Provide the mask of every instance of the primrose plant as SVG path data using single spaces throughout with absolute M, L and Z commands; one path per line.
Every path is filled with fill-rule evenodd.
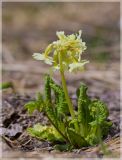
M 38 93 L 36 100 L 28 102 L 25 106 L 31 114 L 34 110 L 38 110 L 40 112 L 44 112 L 46 116 L 50 122 L 50 125 L 35 124 L 32 128 L 28 128 L 28 133 L 32 136 L 37 138 L 41 140 L 46 140 L 51 142 L 55 144 L 55 148 L 62 150 L 67 150 L 73 148 L 80 148 L 84 146 L 94 145 L 98 144 L 101 139 L 106 136 L 110 127 L 112 123 L 107 121 L 108 114 L 108 110 L 106 105 L 101 101 L 96 99 L 92 100 L 88 97 L 87 92 L 87 86 L 81 83 L 80 87 L 76 90 L 77 100 L 77 109 L 75 109 L 71 100 L 69 96 L 67 87 L 64 73 L 65 71 L 74 72 L 81 71 L 84 69 L 84 65 L 88 63 L 89 61 L 81 59 L 81 55 L 86 49 L 86 44 L 82 41 L 81 36 L 81 31 L 77 34 L 65 35 L 63 31 L 57 33 L 58 40 L 53 42 L 47 46 L 43 54 L 37 53 L 33 54 L 34 59 L 43 61 L 52 67 L 53 71 L 58 70 L 60 71 L 62 86 L 56 84 L 52 78 L 48 75 L 45 76 L 45 91 L 44 95 Z

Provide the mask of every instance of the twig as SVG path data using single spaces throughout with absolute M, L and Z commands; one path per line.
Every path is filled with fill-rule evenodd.
M 4 136 L 2 136 L 2 138 L 7 144 L 10 148 L 14 148 L 16 143 L 17 142 L 12 141 L 8 138 Z

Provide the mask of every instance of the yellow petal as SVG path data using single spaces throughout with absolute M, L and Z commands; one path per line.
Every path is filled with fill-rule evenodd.
M 35 53 L 32 55 L 34 59 L 39 60 L 44 60 L 45 58 L 46 57 L 42 54 L 38 53 Z

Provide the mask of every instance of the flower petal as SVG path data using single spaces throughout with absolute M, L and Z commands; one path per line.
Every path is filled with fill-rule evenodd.
M 79 35 L 77 37 L 79 40 L 81 38 L 82 30 L 79 30 Z
M 34 59 L 39 60 L 44 60 L 45 58 L 46 57 L 42 54 L 38 53 L 35 53 L 32 55 Z
M 57 37 L 61 40 L 65 39 L 66 37 L 64 33 L 64 31 L 58 31 L 60 32 L 56 32 Z
M 47 58 L 45 58 L 45 63 L 51 65 L 52 65 L 53 61 L 51 59 Z
M 46 64 L 53 65 L 52 67 L 57 70 L 61 69 L 60 68 L 59 61 L 59 54 L 61 54 L 62 58 L 62 64 L 64 71 L 67 70 L 69 70 L 71 72 L 81 70 L 83 70 L 84 65 L 89 62 L 87 61 L 81 61 L 81 56 L 84 50 L 86 50 L 86 46 L 85 42 L 82 41 L 81 35 L 82 31 L 80 30 L 77 34 L 65 35 L 64 31 L 56 32 L 58 38 L 59 39 L 55 41 L 48 45 L 44 52 L 42 54 L 38 53 L 34 53 L 33 56 L 36 60 L 43 60 Z
M 80 71 L 84 69 L 84 65 L 87 63 L 89 63 L 89 61 L 82 61 L 79 63 L 73 63 L 69 64 L 69 72 L 73 72 Z

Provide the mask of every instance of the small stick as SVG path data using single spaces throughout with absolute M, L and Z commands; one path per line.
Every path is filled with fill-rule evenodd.
M 10 148 L 14 148 L 14 145 L 17 143 L 13 141 L 12 141 L 8 138 L 4 136 L 2 136 L 2 138 L 7 144 Z

